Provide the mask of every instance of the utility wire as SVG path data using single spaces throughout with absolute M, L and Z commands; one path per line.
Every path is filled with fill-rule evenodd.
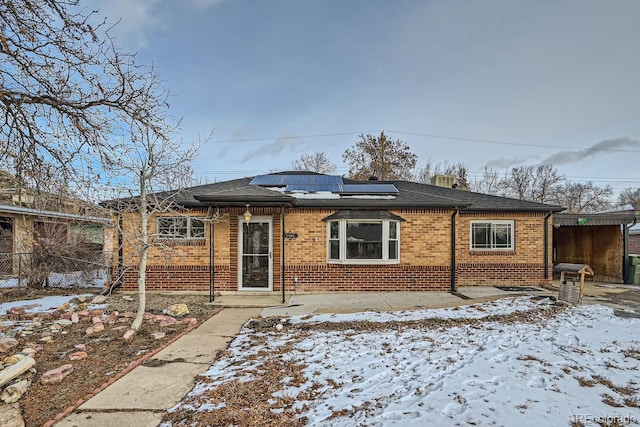
M 640 150 L 611 149 L 597 148 L 584 148 L 559 145 L 519 143 L 493 140 L 469 138 L 441 135 L 419 133 L 394 130 L 385 130 L 381 131 L 355 132 L 345 132 L 291 136 L 283 136 L 267 138 L 252 138 L 240 139 L 214 140 L 208 141 L 207 144 L 215 144 L 245 142 L 261 142 L 281 140 L 289 140 L 343 136 L 349 136 L 367 134 L 375 134 L 381 132 L 403 135 L 419 136 L 421 137 L 482 143 L 530 147 L 545 148 L 566 149 L 580 151 L 615 152 L 640 153 Z

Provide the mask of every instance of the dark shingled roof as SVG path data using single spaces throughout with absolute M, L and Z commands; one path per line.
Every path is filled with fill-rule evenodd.
M 188 188 L 176 194 L 174 198 L 175 202 L 186 207 L 202 207 L 210 204 L 218 206 L 244 206 L 247 202 L 254 206 L 285 206 L 331 208 L 343 209 L 348 208 L 373 209 L 408 208 L 458 208 L 463 211 L 523 211 L 558 212 L 565 209 L 558 206 L 478 193 L 456 189 L 405 181 L 375 181 L 375 183 L 384 183 L 393 184 L 399 191 L 396 197 L 348 197 L 323 199 L 317 198 L 297 198 L 292 195 L 249 184 L 254 177 L 247 177 L 238 179 Z M 373 184 L 373 181 L 357 181 L 344 178 L 344 184 Z M 281 172 L 282 173 L 298 174 L 301 172 Z

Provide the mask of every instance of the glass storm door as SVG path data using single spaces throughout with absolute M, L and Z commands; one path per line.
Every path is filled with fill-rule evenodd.
M 241 216 L 239 222 L 239 263 L 238 286 L 239 290 L 272 290 L 272 222 L 270 217 L 253 217 L 248 224 Z

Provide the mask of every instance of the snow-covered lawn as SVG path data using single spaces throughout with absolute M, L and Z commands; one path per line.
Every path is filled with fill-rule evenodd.
M 454 425 L 555 426 L 580 425 L 636 425 L 640 419 L 640 369 L 640 320 L 615 317 L 611 309 L 598 305 L 559 307 L 547 298 L 519 297 L 449 309 L 428 309 L 391 313 L 366 313 L 294 317 L 281 321 L 277 319 L 254 320 L 247 324 L 222 356 L 203 376 L 189 395 L 171 411 L 173 421 L 164 421 L 163 426 L 191 425 L 177 420 L 188 418 L 200 425 L 213 424 L 213 420 L 226 420 L 231 424 L 260 420 L 283 425 L 292 420 L 318 426 Z

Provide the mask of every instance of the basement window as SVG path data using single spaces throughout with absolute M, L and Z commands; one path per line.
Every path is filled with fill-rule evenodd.
M 471 221 L 471 250 L 507 250 L 511 251 L 514 250 L 514 221 L 509 220 L 505 221 Z

